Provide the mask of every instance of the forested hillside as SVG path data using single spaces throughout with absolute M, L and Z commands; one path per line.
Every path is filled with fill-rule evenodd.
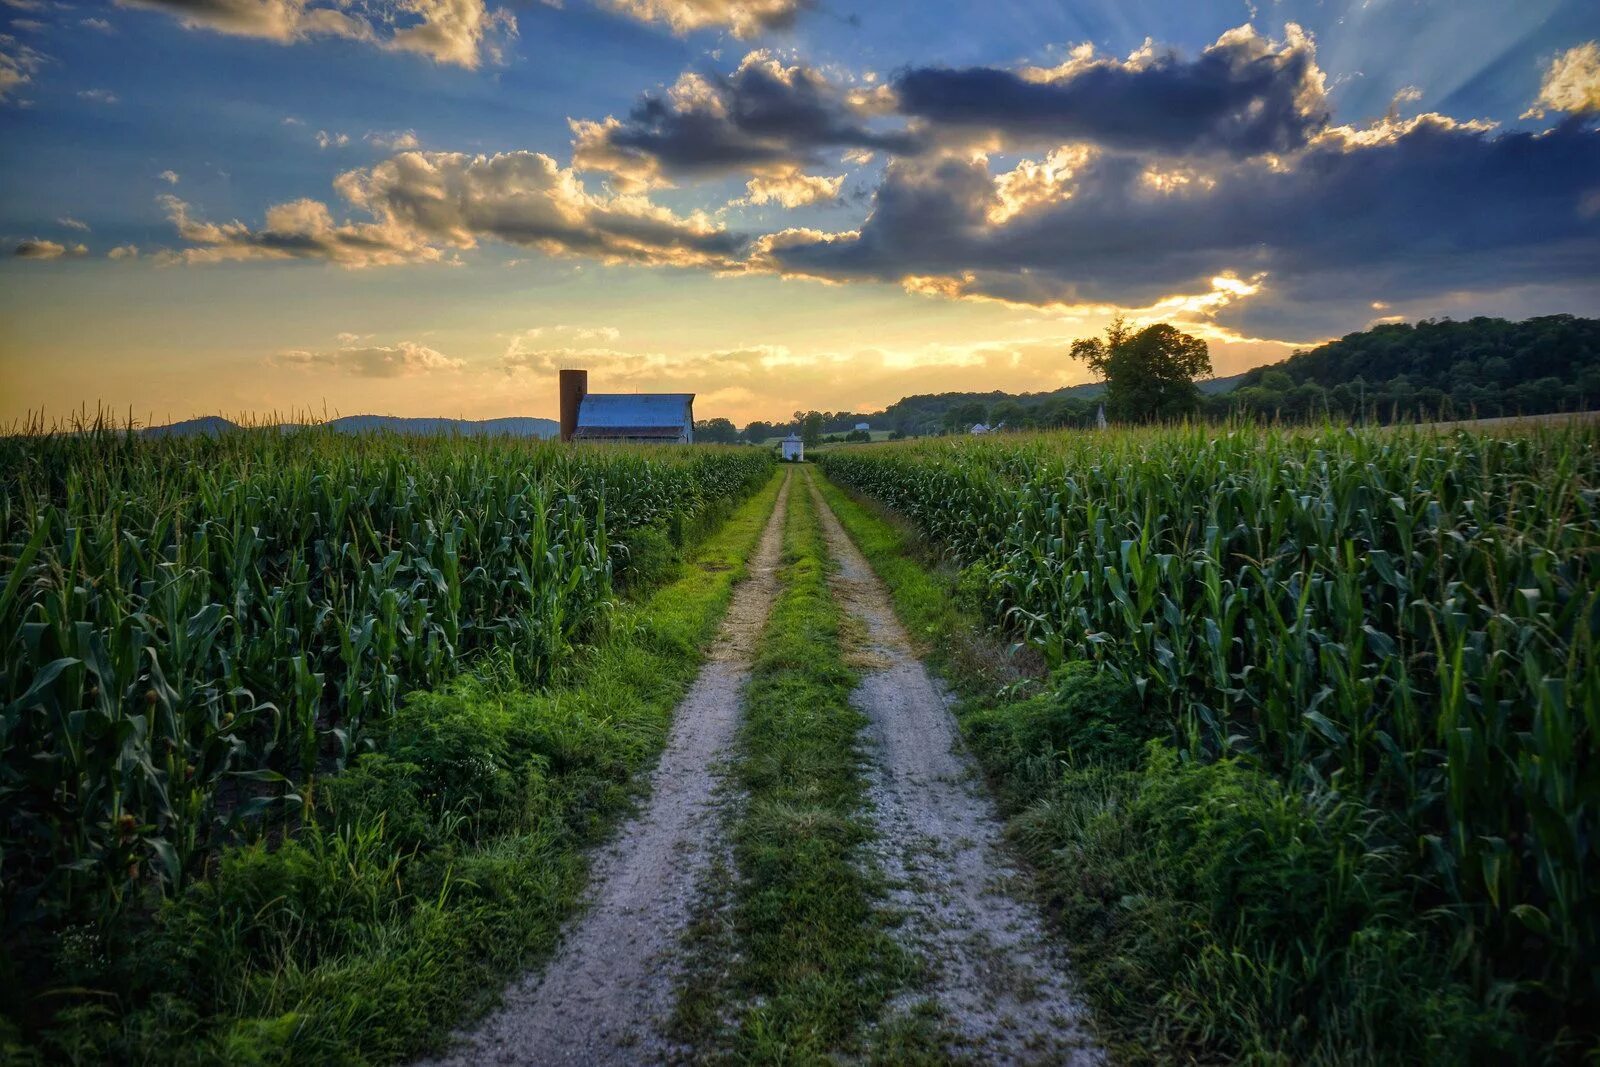
M 1357 415 L 1383 420 L 1438 416 L 1487 417 L 1593 409 L 1600 401 L 1600 320 L 1557 314 L 1515 322 L 1495 318 L 1382 325 L 1297 354 L 1284 361 L 1247 372 L 1236 391 L 1209 404 L 1212 414 L 1241 409 L 1280 416 Z

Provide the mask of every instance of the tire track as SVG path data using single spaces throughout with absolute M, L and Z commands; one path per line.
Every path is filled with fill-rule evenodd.
M 532 973 L 506 990 L 502 1007 L 458 1038 L 456 1047 L 436 1064 L 637 1064 L 691 1053 L 672 1046 L 662 1033 L 673 1008 L 680 963 L 675 957 L 692 912 L 698 882 L 712 857 L 721 826 L 714 795 L 722 776 L 720 766 L 735 736 L 753 651 L 774 601 L 790 483 L 787 474 L 744 581 L 738 584 L 705 665 L 674 714 L 665 749 L 652 775 L 647 803 L 596 856 L 591 872 L 591 906 L 570 926 L 558 951 L 542 972 Z
M 1004 844 L 998 814 L 962 744 L 944 692 L 931 678 L 891 608 L 888 593 L 826 503 L 808 471 L 806 484 L 816 501 L 836 573 L 831 580 L 840 605 L 862 623 L 866 635 L 855 655 L 863 680 L 852 699 L 867 717 L 872 801 L 879 832 L 875 853 L 892 885 L 891 900 L 907 914 L 901 930 L 910 947 L 924 955 L 933 973 L 930 995 L 957 1054 L 994 1064 L 1101 1064 L 1106 1059 L 1090 1034 L 1088 1008 L 1075 992 L 1064 953 L 1050 943 L 1039 910 L 1013 893 L 1024 877 Z

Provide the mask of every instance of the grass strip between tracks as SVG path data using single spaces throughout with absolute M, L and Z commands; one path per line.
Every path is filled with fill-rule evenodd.
M 680 1034 L 705 1057 L 722 1056 L 740 1062 L 815 1062 L 835 1053 L 859 1052 L 885 1004 L 914 978 L 914 962 L 889 934 L 881 880 L 862 848 L 874 831 L 866 814 L 860 733 L 866 721 L 849 701 L 858 680 L 841 653 L 841 612 L 828 590 L 825 545 L 811 495 L 798 485 L 791 491 L 779 596 L 758 646 L 732 777 L 740 795 L 731 832 L 735 878 L 726 896 L 721 946 L 690 948 L 700 955 L 679 1005 Z M 707 965 L 707 954 L 733 959 L 730 966 Z M 714 937 L 715 920 L 698 928 L 701 940 Z

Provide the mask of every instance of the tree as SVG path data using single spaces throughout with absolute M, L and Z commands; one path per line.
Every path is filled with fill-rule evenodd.
M 779 427 L 775 424 L 759 420 L 748 423 L 743 432 L 745 439 L 755 444 L 761 444 L 770 438 L 779 435 Z
M 1107 328 L 1106 338 L 1074 341 L 1071 351 L 1073 358 L 1085 361 L 1106 383 L 1105 401 L 1108 415 L 1127 422 L 1173 419 L 1198 412 L 1202 397 L 1194 381 L 1213 372 L 1206 343 L 1165 324 L 1156 324 L 1134 333 L 1119 315 Z
M 821 412 L 811 411 L 803 413 L 798 413 L 803 444 L 807 447 L 813 447 L 821 442 L 825 417 Z
M 720 417 L 695 422 L 695 441 L 702 443 L 714 443 L 729 444 L 737 442 L 739 438 L 738 430 L 729 419 Z
M 1023 406 L 1014 398 L 1007 398 L 992 405 L 989 412 L 988 423 L 993 429 L 1002 425 L 1014 429 L 1019 427 L 1025 415 Z

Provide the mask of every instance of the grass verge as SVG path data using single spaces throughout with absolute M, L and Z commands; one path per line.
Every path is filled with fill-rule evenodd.
M 859 736 L 866 720 L 848 701 L 858 679 L 844 662 L 840 646 L 840 612 L 828 590 L 824 543 L 811 495 L 799 487 L 791 491 L 779 595 L 758 646 L 732 776 L 742 796 L 731 834 L 733 866 L 736 870 L 719 938 L 714 923 L 702 923 L 695 937 L 718 941 L 711 951 L 732 965 L 697 965 L 679 1003 L 679 1034 L 703 1055 L 759 1063 L 816 1062 L 861 1049 L 863 1029 L 877 1020 L 888 1000 L 912 981 L 914 963 L 887 930 L 882 887 L 863 848 L 873 832 L 863 810 L 865 795 Z
M 916 533 L 887 511 L 823 481 L 823 495 L 887 586 L 901 620 L 963 699 L 956 710 L 965 736 L 1011 819 L 1012 835 L 1038 871 L 1040 891 L 1071 948 L 1098 1027 L 1117 1059 L 1129 1062 L 1375 1063 L 1414 1062 L 1462 1063 L 1526 1059 L 1500 1001 L 1475 997 L 1453 975 L 1447 947 L 1427 915 L 1418 915 L 1403 859 L 1378 816 L 1330 789 L 1300 794 L 1242 760 L 1193 763 L 1158 739 L 1164 728 L 1144 715 L 1139 697 L 1086 664 L 1071 664 L 1047 678 L 1038 664 L 1005 665 L 977 607 L 963 601 L 961 575 L 941 566 Z
M 0 1061 L 17 1062 L 365 1063 L 399 1061 L 439 1047 L 452 1026 L 494 1005 L 506 978 L 547 954 L 586 885 L 587 846 L 600 839 L 631 806 L 639 773 L 660 752 L 674 707 L 687 689 L 775 502 L 781 477 L 777 476 L 669 571 L 675 580 L 619 608 L 605 637 L 578 657 L 564 684 L 537 693 L 524 691 L 490 666 L 440 692 L 414 694 L 381 735 L 375 751 L 320 785 L 304 828 L 288 840 L 227 850 L 214 871 L 137 928 L 67 931 L 56 951 L 68 1005 L 43 1030 L 25 1034 L 0 1021 Z

